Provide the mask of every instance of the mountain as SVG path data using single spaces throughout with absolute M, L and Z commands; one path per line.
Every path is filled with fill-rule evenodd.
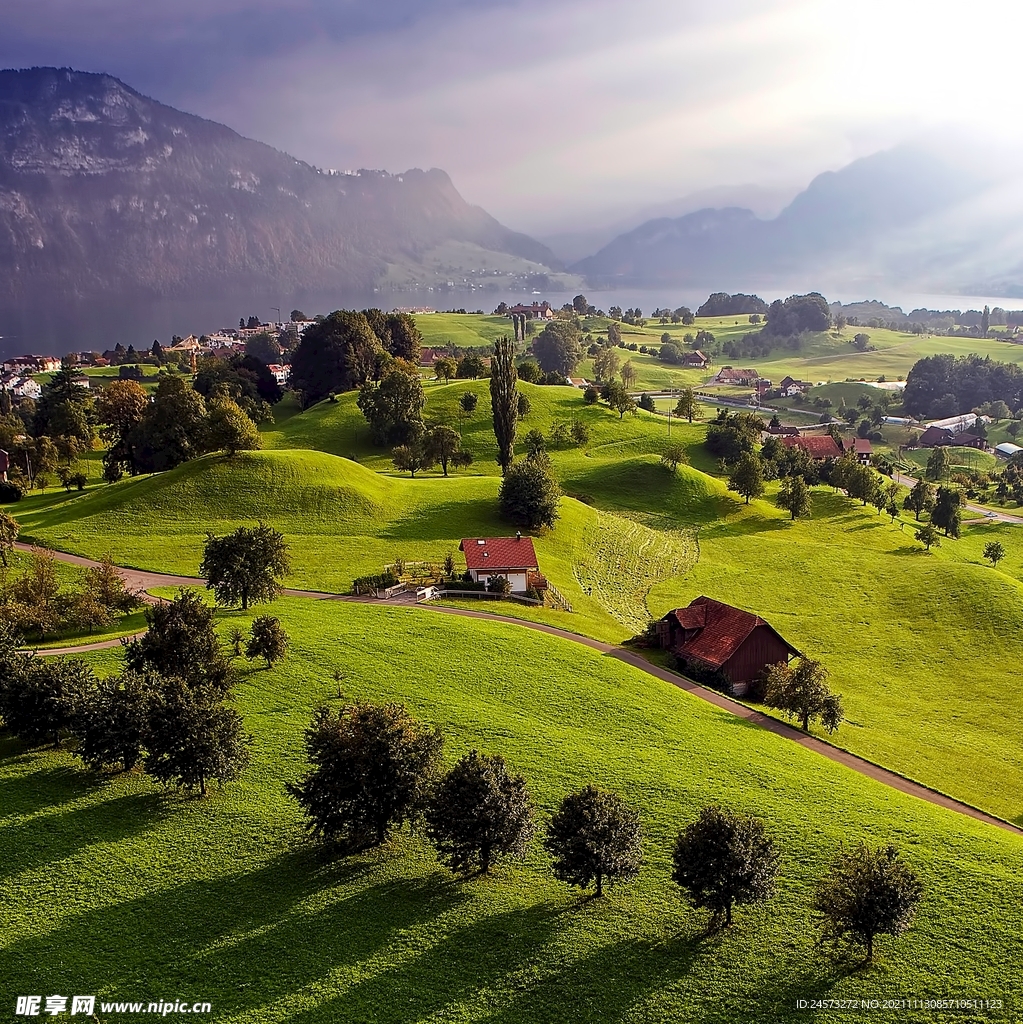
M 51 68 L 0 71 L 0 301 L 28 302 L 115 296 L 209 296 L 270 286 L 279 294 L 300 289 L 368 289 L 396 266 L 416 268 L 433 249 L 456 242 L 472 252 L 498 253 L 523 262 L 523 267 L 559 268 L 553 253 L 535 240 L 507 229 L 480 208 L 465 203 L 444 171 L 418 169 L 395 175 L 380 171 L 326 172 L 212 122 L 146 98 L 111 76 Z
M 838 171 L 820 174 L 772 220 L 764 220 L 743 208 L 705 209 L 681 217 L 653 219 L 612 240 L 595 254 L 574 264 L 571 269 L 586 276 L 590 286 L 710 284 L 733 281 L 765 285 L 811 275 L 818 284 L 879 280 L 954 288 L 1011 263 L 1012 246 L 996 244 L 1006 225 L 998 225 L 995 203 L 981 217 L 969 214 L 993 190 L 1003 186 L 990 174 L 959 166 L 921 147 L 903 146 L 858 160 Z
M 790 202 L 799 189 L 795 187 L 768 187 L 751 184 L 733 186 L 718 186 L 702 189 L 674 199 L 650 205 L 631 211 L 605 223 L 539 234 L 538 238 L 565 262 L 575 262 L 603 247 L 618 235 L 626 233 L 652 219 L 678 218 L 698 210 L 737 207 L 751 210 L 760 218 L 774 217 Z

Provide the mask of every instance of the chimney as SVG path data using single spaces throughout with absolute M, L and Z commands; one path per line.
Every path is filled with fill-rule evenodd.
M 521 540 L 521 531 L 516 531 L 516 541 Z

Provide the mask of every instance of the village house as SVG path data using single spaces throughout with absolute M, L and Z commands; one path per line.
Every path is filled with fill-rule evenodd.
M 54 372 L 60 368 L 61 362 L 59 357 L 40 355 L 25 355 L 6 359 L 0 367 L 3 371 L 25 375 L 43 372 Z
M 754 386 L 760 378 L 759 372 L 754 369 L 738 369 L 730 367 L 721 368 L 714 379 L 717 383 L 745 386 Z
M 699 349 L 693 352 L 685 352 L 682 361 L 682 366 L 688 368 L 697 368 L 702 369 L 706 368 L 710 361 L 709 357 Z
M 529 319 L 553 320 L 555 317 L 555 312 L 547 301 L 538 304 L 534 303 L 527 305 L 520 304 L 508 308 L 506 312 L 506 316 L 521 315 Z
M 518 534 L 514 537 L 494 538 L 467 538 L 460 540 L 459 549 L 465 555 L 467 570 L 474 582 L 486 585 L 493 576 L 501 576 L 508 579 L 513 592 L 523 593 L 540 582 L 538 562 L 531 539 Z
M 790 448 L 799 448 L 807 452 L 810 458 L 817 460 L 842 458 L 842 450 L 830 434 L 822 435 L 808 435 L 782 436 L 780 439 L 783 445 Z
M 873 451 L 871 442 L 867 439 L 857 437 L 846 441 L 843 445 L 847 453 L 851 453 L 854 459 L 860 464 L 869 466 L 870 464 Z
M 277 383 L 282 386 L 286 384 L 289 378 L 291 369 L 290 365 L 274 364 L 270 364 L 267 368 L 274 377 Z
M 802 394 L 813 386 L 811 383 L 795 379 L 790 376 L 786 376 L 781 381 L 778 386 L 779 391 L 783 397 L 793 397 L 798 394 Z
M 6 372 L 0 375 L 0 389 L 8 392 L 15 397 L 37 399 L 41 396 L 42 386 L 30 376 L 26 376 L 18 373 Z
M 670 611 L 654 625 L 660 648 L 673 652 L 682 671 L 718 672 L 728 682 L 734 695 L 744 694 L 753 680 L 767 667 L 779 663 L 787 663 L 790 658 L 799 654 L 775 629 L 757 615 L 701 595 L 686 607 Z

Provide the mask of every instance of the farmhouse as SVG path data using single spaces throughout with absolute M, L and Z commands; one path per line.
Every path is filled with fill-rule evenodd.
M 730 367 L 724 367 L 718 371 L 715 379 L 718 383 L 739 385 L 746 386 L 753 386 L 760 378 L 759 372 L 754 369 L 738 369 Z
M 515 315 L 522 315 L 529 319 L 534 319 L 553 320 L 555 315 L 551 306 L 546 301 L 542 303 L 533 303 L 529 305 L 524 305 L 520 304 L 507 309 L 506 315 L 510 316 Z
M 841 458 L 842 452 L 835 440 L 829 433 L 822 435 L 811 435 L 783 436 L 779 439 L 785 447 L 802 449 L 813 459 Z
M 465 555 L 467 570 L 475 582 L 487 584 L 492 576 L 503 576 L 509 580 L 513 592 L 524 592 L 533 585 L 539 572 L 538 562 L 531 539 L 518 534 L 514 537 L 496 538 L 466 538 L 461 540 L 459 548 Z
M 733 693 L 740 695 L 746 692 L 750 682 L 766 667 L 787 660 L 800 653 L 779 635 L 777 631 L 757 615 L 701 595 L 687 607 L 670 611 L 655 624 L 659 645 L 675 655 L 683 672 L 688 668 L 721 673 L 731 685 Z
M 704 369 L 710 362 L 709 357 L 700 350 L 696 350 L 693 352 L 687 352 L 683 354 L 682 364 L 684 367 Z
M 779 385 L 779 390 L 784 397 L 792 397 L 797 394 L 801 394 L 810 389 L 813 385 L 809 382 L 799 380 L 795 379 L 790 376 L 786 376 L 781 381 Z
M 847 452 L 851 453 L 854 459 L 862 465 L 870 465 L 872 453 L 872 445 L 869 439 L 859 438 L 857 437 L 845 442 L 844 446 Z
M 917 443 L 922 447 L 934 447 L 951 445 L 955 444 L 955 436 L 951 430 L 945 427 L 933 426 L 929 426 L 920 436 Z

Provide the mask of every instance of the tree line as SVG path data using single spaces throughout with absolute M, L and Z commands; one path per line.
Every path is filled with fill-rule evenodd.
M 444 734 L 416 720 L 400 702 L 381 705 L 358 701 L 345 704 L 335 711 L 321 705 L 305 732 L 308 771 L 287 789 L 305 814 L 307 831 L 332 853 L 343 856 L 379 847 L 401 826 L 421 827 L 441 863 L 457 874 L 487 876 L 505 859 L 523 859 L 538 831 L 554 878 L 601 898 L 606 887 L 636 879 L 644 862 L 641 814 L 617 794 L 590 783 L 565 795 L 541 829 L 525 778 L 513 772 L 502 757 L 470 750 L 445 771 L 443 764 Z M 672 848 L 670 877 L 691 906 L 709 912 L 709 930 L 730 927 L 735 908 L 760 904 L 775 896 L 782 855 L 764 820 L 711 805 L 677 832 Z M 813 906 L 822 918 L 822 937 L 858 946 L 870 961 L 878 935 L 899 936 L 909 928 L 922 894 L 922 885 L 891 845 L 875 849 L 862 845 L 839 853 L 817 885 Z

